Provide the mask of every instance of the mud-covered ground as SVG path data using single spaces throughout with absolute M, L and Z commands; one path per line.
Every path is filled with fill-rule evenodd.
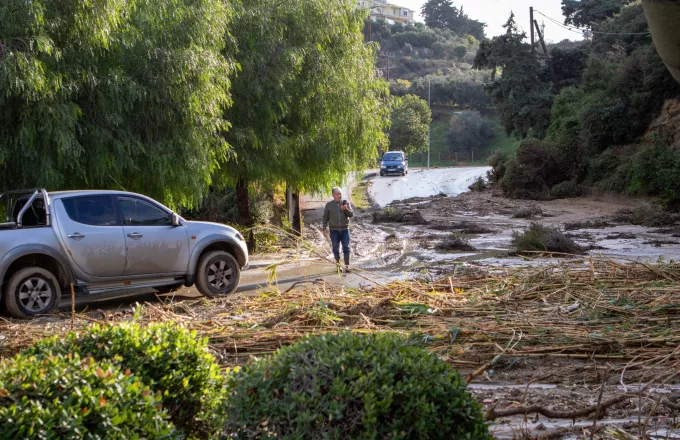
M 513 233 L 522 232 L 534 222 L 560 229 L 587 250 L 587 255 L 651 262 L 678 260 L 680 256 L 680 226 L 674 223 L 673 218 L 656 211 L 650 201 L 619 197 L 587 197 L 546 201 L 511 200 L 503 197 L 496 191 L 490 189 L 480 192 L 467 192 L 450 197 L 444 194 L 393 201 L 386 208 L 416 215 L 418 224 L 381 222 L 373 223 L 372 214 L 384 210 L 375 203 L 373 209 L 358 210 L 352 229 L 352 254 L 357 266 L 379 277 L 398 279 L 444 274 L 463 264 L 477 266 L 510 267 L 545 264 L 555 260 L 548 258 L 528 258 L 515 256 L 511 244 Z M 306 227 L 305 238 L 327 257 L 331 257 L 329 243 L 320 232 L 321 208 L 313 205 L 304 211 Z M 454 236 L 470 243 L 468 249 L 446 250 L 446 242 Z M 406 177 L 371 177 L 372 185 L 389 186 L 391 180 L 395 184 Z M 650 225 L 631 224 L 641 218 Z
M 680 258 L 680 227 L 670 218 L 655 219 L 638 213 L 647 211 L 650 201 L 621 198 L 589 197 L 537 202 L 505 199 L 491 189 L 486 191 L 445 194 L 389 202 L 389 207 L 412 216 L 420 224 L 373 223 L 373 214 L 383 212 L 383 207 L 357 209 L 352 228 L 352 249 L 354 273 L 342 275 L 329 263 L 331 256 L 328 240 L 320 232 L 322 207 L 328 197 L 308 198 L 303 206 L 305 228 L 304 245 L 284 247 L 273 253 L 252 255 L 252 268 L 243 273 L 241 294 L 250 295 L 267 288 L 269 282 L 277 285 L 281 291 L 324 283 L 331 286 L 352 289 L 403 279 L 433 280 L 454 275 L 459 271 L 478 268 L 501 270 L 514 267 L 552 264 L 565 259 L 540 257 L 530 258 L 513 256 L 511 242 L 513 232 L 525 230 L 533 221 L 559 228 L 589 249 L 588 255 L 648 262 L 666 262 Z M 624 392 L 634 391 L 651 379 L 635 369 L 627 370 L 623 382 L 618 372 L 629 360 L 599 358 L 594 355 L 569 356 L 504 357 L 472 382 L 471 390 L 487 411 L 497 405 L 501 408 L 523 405 L 568 411 L 605 401 Z M 640 438 L 680 438 L 680 427 L 674 411 L 650 398 L 642 398 L 611 405 L 595 425 L 592 417 L 579 417 L 574 420 L 552 419 L 537 415 L 504 417 L 496 420 L 493 426 L 494 435 L 500 438 L 592 438 Z M 473 250 L 445 250 L 440 247 L 453 236 L 466 240 Z M 485 360 L 467 356 L 455 366 L 467 375 Z M 656 395 L 672 397 L 680 393 L 676 379 L 657 389 Z M 105 305 L 90 306 L 91 310 L 101 307 L 103 315 L 114 309 L 126 310 L 117 299 Z M 404 177 L 378 178 L 383 187 Z M 185 289 L 179 294 L 185 297 L 196 297 L 195 289 Z M 275 277 L 264 269 L 272 263 L 277 263 Z M 678 320 L 667 318 L 668 329 L 677 329 Z M 445 185 L 453 193 L 462 190 L 458 183 Z M 669 353 L 680 341 L 674 339 L 668 341 Z M 662 288 L 675 292 L 675 282 Z M 651 225 L 633 225 L 642 218 Z

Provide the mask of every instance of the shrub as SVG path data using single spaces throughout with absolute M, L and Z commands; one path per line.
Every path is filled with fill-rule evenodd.
M 317 439 L 384 438 L 399 439 L 403 438 L 492 439 L 482 417 L 479 405 L 466 389 L 466 384 L 456 372 L 436 356 L 393 335 L 387 334 L 366 335 L 343 333 L 309 338 L 281 350 L 270 360 L 260 359 L 249 364 L 230 377 L 226 431 L 235 438 L 298 438 Z
M 541 225 L 537 223 L 532 223 L 529 229 L 523 233 L 513 232 L 512 244 L 518 252 L 550 252 L 570 254 L 583 254 L 583 249 L 570 238 L 557 229 Z
M 462 45 L 461 45 L 454 47 L 453 52 L 454 56 L 458 59 L 462 59 L 466 54 L 467 50 L 466 46 Z
M 523 207 L 516 211 L 512 216 L 512 218 L 531 219 L 537 216 L 543 216 L 544 214 L 542 208 L 533 204 L 532 206 Z
M 471 191 L 476 191 L 480 192 L 485 190 L 487 186 L 485 181 L 482 177 L 478 177 L 476 181 L 468 187 Z
M 569 179 L 569 169 L 561 164 L 561 157 L 552 144 L 535 139 L 528 139 L 522 142 L 517 152 L 516 158 L 507 162 L 503 177 L 499 183 L 505 195 L 511 198 L 544 200 L 549 198 L 548 189 L 558 183 Z
M 91 358 L 81 358 L 77 353 L 69 356 L 58 355 L 47 357 L 24 354 L 0 363 L 0 439 L 6 440 L 33 439 L 131 439 L 135 438 L 158 439 L 178 439 L 182 437 L 170 421 L 167 413 L 161 406 L 161 396 L 153 392 L 141 382 L 139 377 L 108 362 L 96 362 Z
M 47 356 L 77 354 L 82 357 L 91 356 L 98 361 L 109 361 L 119 366 L 123 370 L 128 370 L 162 396 L 163 405 L 168 411 L 173 422 L 188 435 L 205 438 L 221 429 L 224 379 L 212 355 L 207 352 L 207 340 L 197 339 L 196 334 L 171 324 L 156 324 L 144 328 L 134 323 L 112 326 L 93 326 L 81 334 L 71 333 L 64 337 L 55 337 L 40 342 L 25 351 L 25 355 Z
M 643 204 L 633 209 L 622 209 L 615 213 L 613 220 L 618 223 L 639 225 L 653 227 L 669 226 L 675 223 L 675 219 L 670 214 L 666 212 L 659 206 L 655 204 Z
M 468 240 L 458 234 L 453 234 L 452 236 L 442 241 L 436 245 L 436 249 L 440 250 L 451 251 L 475 251 L 476 249 L 470 244 Z
M 488 165 L 492 167 L 492 170 L 487 172 L 488 181 L 498 184 L 505 174 L 506 170 L 506 164 L 508 160 L 505 154 L 497 152 L 489 157 L 488 161 Z
M 658 139 L 652 147 L 642 149 L 635 157 L 630 171 L 629 190 L 635 193 L 654 195 L 659 195 L 661 201 L 666 209 L 675 210 L 680 210 L 680 150 L 666 146 Z
M 557 199 L 579 197 L 582 193 L 582 188 L 575 181 L 571 180 L 569 181 L 562 182 L 552 187 L 549 191 L 550 197 Z

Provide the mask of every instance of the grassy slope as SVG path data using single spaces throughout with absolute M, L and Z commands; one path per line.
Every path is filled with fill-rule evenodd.
M 471 165 L 486 165 L 490 155 L 497 151 L 507 153 L 511 153 L 515 151 L 519 145 L 519 141 L 512 137 L 508 137 L 504 131 L 498 120 L 494 120 L 494 126 L 496 137 L 484 148 L 480 150 L 474 162 L 460 160 L 457 164 L 454 158 L 449 158 L 447 139 L 450 118 L 456 111 L 460 111 L 460 108 L 455 106 L 433 106 L 433 121 L 431 125 L 431 141 L 430 164 L 434 166 Z M 427 153 L 426 151 L 421 154 L 412 154 L 409 165 L 414 167 L 427 165 Z

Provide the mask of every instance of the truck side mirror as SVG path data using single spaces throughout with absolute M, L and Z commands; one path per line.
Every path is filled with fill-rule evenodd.
M 179 217 L 176 213 L 173 212 L 172 215 L 172 226 L 181 226 L 181 221 Z

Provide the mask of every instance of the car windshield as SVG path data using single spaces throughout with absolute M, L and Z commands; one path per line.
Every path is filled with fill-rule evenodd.
M 403 159 L 403 157 L 401 153 L 387 153 L 383 156 L 383 160 L 386 161 L 402 161 Z

